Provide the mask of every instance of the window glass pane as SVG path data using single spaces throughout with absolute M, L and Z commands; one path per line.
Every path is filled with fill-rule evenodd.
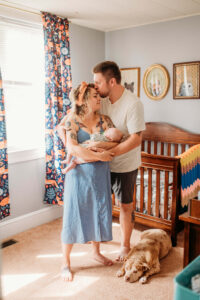
M 44 90 L 45 86 L 44 81 L 45 77 L 44 70 L 44 49 L 42 28 L 37 30 L 20 26 L 10 26 L 0 25 L 0 59 L 2 71 L 5 103 L 6 115 L 7 137 L 8 143 L 8 150 L 23 150 L 33 148 L 44 147 L 45 137 L 45 97 Z

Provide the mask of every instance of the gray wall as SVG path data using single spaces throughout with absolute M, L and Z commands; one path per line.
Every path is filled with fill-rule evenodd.
M 76 25 L 74 24 L 70 24 L 70 34 L 71 54 L 72 76 L 72 83 L 74 88 L 82 81 L 93 82 L 92 70 L 94 66 L 101 61 L 105 60 L 105 33 L 100 31 L 94 30 Z
M 43 203 L 45 183 L 45 158 L 41 158 L 22 162 L 9 164 L 9 189 L 10 195 L 11 215 L 4 220 L 12 219 L 20 216 L 40 209 L 46 207 Z
M 43 204 L 45 176 L 45 159 L 42 158 L 32 160 L 23 162 L 9 164 L 9 185 L 10 193 L 11 215 L 5 219 L 5 221 L 39 210 L 48 206 Z M 92 72 L 92 67 L 97 63 L 105 59 L 105 34 L 99 31 L 86 28 L 72 24 L 70 24 L 70 43 L 71 57 L 73 85 L 74 86 L 78 85 L 81 81 L 93 81 Z
M 200 16 L 186 18 L 179 20 L 148 25 L 127 29 L 110 32 L 106 33 L 106 59 L 116 61 L 121 68 L 128 67 L 141 67 L 141 75 L 140 98 L 144 105 L 146 121 L 164 121 L 189 130 L 193 132 L 200 133 L 200 100 L 173 100 L 173 92 L 172 88 L 173 74 L 173 63 L 200 60 L 200 36 L 199 32 L 200 28 Z M 170 76 L 170 88 L 165 98 L 159 101 L 154 101 L 149 99 L 144 92 L 143 87 L 143 76 L 146 68 L 154 63 L 163 64 L 167 69 Z

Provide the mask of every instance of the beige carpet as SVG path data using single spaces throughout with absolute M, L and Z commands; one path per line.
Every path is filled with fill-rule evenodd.
M 84 300 L 102 299 L 107 300 L 172 300 L 174 287 L 173 279 L 175 275 L 181 271 L 183 259 L 183 233 L 178 234 L 178 243 L 177 247 L 173 248 L 169 255 L 161 261 L 161 272 L 151 277 L 146 285 L 142 285 L 138 283 L 126 283 L 123 278 L 117 278 L 115 275 L 121 264 L 116 262 L 112 267 L 105 267 L 96 262 L 91 259 L 91 245 L 75 245 L 72 254 L 72 265 L 74 273 L 74 282 L 68 283 L 63 282 L 60 277 L 60 268 L 62 260 L 60 241 L 60 235 L 62 220 L 58 219 L 49 223 L 24 232 L 13 237 L 19 243 L 4 248 L 2 252 L 3 264 L 2 272 L 3 300 L 55 300 L 68 299 L 73 300 L 77 299 Z M 101 248 L 104 254 L 113 259 L 114 259 L 119 248 L 120 232 L 119 225 L 115 219 L 113 222 L 113 241 L 108 243 L 103 243 Z M 136 225 L 132 235 L 132 243 L 135 243 L 139 238 L 140 231 L 146 228 Z

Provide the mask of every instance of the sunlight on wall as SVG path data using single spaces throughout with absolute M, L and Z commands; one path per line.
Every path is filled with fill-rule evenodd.
M 29 284 L 47 275 L 46 273 L 37 273 L 33 274 L 25 274 L 7 275 L 3 275 L 2 278 L 2 284 L 3 296 L 5 296 L 16 291 Z

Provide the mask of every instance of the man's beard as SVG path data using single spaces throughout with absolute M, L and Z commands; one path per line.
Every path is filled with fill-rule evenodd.
M 105 93 L 99 93 L 101 98 L 107 98 L 109 94 L 109 92 Z

